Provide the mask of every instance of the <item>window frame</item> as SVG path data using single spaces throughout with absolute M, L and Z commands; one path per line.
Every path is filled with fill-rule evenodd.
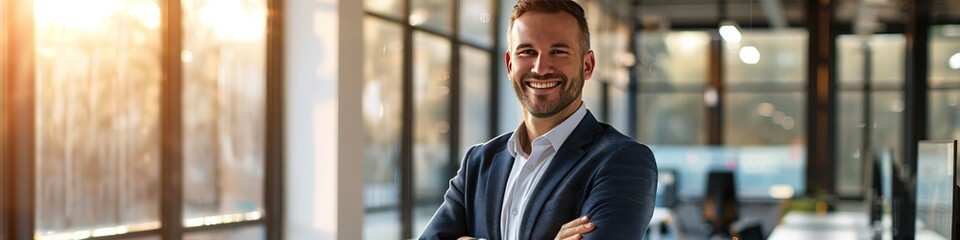
M 182 108 L 181 98 L 182 64 L 179 54 L 182 50 L 181 0 L 160 0 L 159 4 L 161 15 L 161 67 L 163 71 L 160 102 L 161 156 L 160 203 L 158 208 L 161 225 L 158 229 L 87 238 L 92 239 L 124 239 L 140 237 L 156 237 L 160 239 L 179 240 L 189 233 L 229 230 L 261 225 L 264 230 L 264 239 L 282 239 L 283 165 L 283 70 L 283 20 L 281 0 L 267 0 L 266 39 L 265 113 L 264 212 L 261 219 L 188 228 L 183 225 L 182 140 L 181 118 Z M 2 69 L 0 103 L 0 147 L 3 151 L 0 155 L 0 190 L 4 196 L 18 196 L 14 198 L 0 198 L 0 230 L 0 239 L 35 239 L 36 222 L 35 187 L 36 182 L 35 135 L 35 70 L 33 1 L 2 1 L 2 25 L 0 30 L 0 64 Z M 10 40 L 5 36 L 21 36 Z M 7 59 L 19 59 L 14 62 Z

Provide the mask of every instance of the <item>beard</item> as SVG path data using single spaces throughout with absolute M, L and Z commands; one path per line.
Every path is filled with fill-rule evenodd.
M 550 73 L 542 75 L 534 73 L 527 73 L 521 76 L 519 80 L 514 80 L 514 89 L 518 99 L 529 114 L 539 118 L 551 117 L 560 112 L 574 102 L 580 94 L 584 83 L 583 76 L 583 70 L 581 69 L 577 78 L 569 79 L 565 74 L 559 73 Z M 530 95 L 524 90 L 529 87 L 523 81 L 528 79 L 561 79 L 561 86 L 556 86 L 567 89 L 562 89 L 559 98 L 551 102 L 548 95 Z

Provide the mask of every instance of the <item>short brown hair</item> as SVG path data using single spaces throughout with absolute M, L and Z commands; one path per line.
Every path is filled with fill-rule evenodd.
M 571 0 L 519 0 L 514 7 L 510 21 L 510 28 L 511 30 L 516 19 L 528 12 L 538 12 L 549 13 L 564 12 L 569 14 L 575 18 L 578 23 L 580 32 L 580 43 L 583 53 L 585 53 L 590 50 L 590 37 L 589 28 L 585 16 L 585 11 L 578 3 Z

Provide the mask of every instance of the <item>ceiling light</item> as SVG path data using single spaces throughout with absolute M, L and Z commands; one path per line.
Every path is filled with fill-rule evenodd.
M 721 22 L 721 25 L 719 29 L 719 33 L 723 39 L 727 42 L 735 43 L 740 42 L 742 36 L 739 29 L 736 24 L 732 21 L 727 21 Z
M 956 53 L 949 58 L 948 63 L 950 68 L 955 70 L 960 69 L 960 52 Z
M 739 56 L 744 63 L 749 64 L 756 64 L 759 62 L 760 58 L 760 54 L 757 48 L 753 46 L 746 46 L 740 49 Z

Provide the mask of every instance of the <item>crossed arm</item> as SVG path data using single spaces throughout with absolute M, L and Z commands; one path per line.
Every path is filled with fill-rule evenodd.
M 593 230 L 595 226 L 589 222 L 589 216 L 584 216 L 573 220 L 563 225 L 560 230 L 555 240 L 579 240 L 584 234 L 589 232 Z M 458 238 L 458 240 L 476 240 L 477 238 L 467 236 Z

